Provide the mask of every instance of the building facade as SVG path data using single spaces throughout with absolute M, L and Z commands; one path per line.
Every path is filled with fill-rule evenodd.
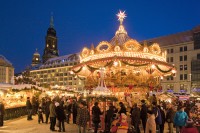
M 176 74 L 174 75 L 169 76 L 163 79 L 162 79 L 161 83 L 163 91 L 166 91 L 180 93 L 180 92 L 189 93 L 195 88 L 200 88 L 200 36 L 200 26 L 198 26 L 188 31 L 178 33 L 169 35 L 167 36 L 160 37 L 147 40 L 148 44 L 155 42 L 159 43 L 161 47 L 167 50 L 167 62 L 174 64 L 177 70 Z
M 78 54 L 74 54 L 70 55 L 67 55 L 54 58 L 52 58 L 47 61 L 39 67 L 39 69 L 29 71 L 32 78 L 38 82 L 41 86 L 48 87 L 59 87 L 69 89 L 73 89 L 82 90 L 84 86 L 84 80 L 83 80 L 78 77 L 77 77 L 72 73 L 71 68 L 72 66 L 77 64 L 78 62 L 79 64 L 79 58 Z
M 14 66 L 13 68 L 12 63 L 9 63 L 11 62 L 7 60 L 4 56 L 0 55 L 0 83 L 3 84 L 13 84 L 14 80 L 13 81 L 14 73 Z

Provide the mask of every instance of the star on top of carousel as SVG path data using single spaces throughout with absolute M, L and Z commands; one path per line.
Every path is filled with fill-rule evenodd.
M 158 78 L 161 79 L 165 76 L 174 75 L 176 72 L 174 65 L 170 64 L 166 61 L 167 54 L 166 50 L 162 49 L 161 48 L 158 43 L 153 43 L 149 47 L 145 41 L 142 45 L 136 40 L 129 37 L 127 32 L 124 27 L 123 22 L 126 17 L 125 10 L 124 12 L 120 11 L 117 15 L 119 22 L 120 22 L 119 27 L 114 36 L 110 41 L 101 41 L 95 48 L 93 44 L 90 48 L 84 47 L 80 53 L 80 63 L 74 66 L 72 69 L 73 72 L 80 77 L 86 77 L 86 86 L 98 86 L 99 82 L 101 68 L 105 68 L 104 69 L 105 76 L 104 77 L 107 87 L 112 86 L 118 86 L 135 85 L 142 86 L 149 85 L 150 83 L 154 84 L 158 84 Z

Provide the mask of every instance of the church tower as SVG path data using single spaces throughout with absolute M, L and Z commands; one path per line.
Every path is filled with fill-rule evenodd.
M 57 57 L 59 56 L 58 52 L 57 41 L 56 30 L 54 29 L 53 16 L 51 16 L 50 22 L 50 26 L 47 31 L 47 34 L 45 40 L 46 40 L 45 47 L 42 58 L 44 64 L 48 59 L 52 58 Z
M 41 63 L 40 56 L 40 55 L 37 50 L 36 48 L 36 51 L 33 56 L 32 61 L 31 67 L 32 66 L 33 66 L 37 65 Z

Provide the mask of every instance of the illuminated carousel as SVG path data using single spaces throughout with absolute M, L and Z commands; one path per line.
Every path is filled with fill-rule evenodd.
M 136 40 L 129 37 L 128 34 L 123 25 L 123 21 L 126 16 L 125 12 L 120 11 L 117 15 L 120 23 L 119 27 L 114 36 L 110 41 L 101 41 L 95 48 L 93 44 L 90 48 L 84 47 L 80 53 L 80 63 L 76 65 L 72 68 L 73 73 L 77 75 L 79 79 L 85 78 L 85 88 L 94 88 L 98 86 L 100 77 L 100 73 L 103 68 L 104 72 L 104 79 L 105 84 L 110 91 L 114 93 L 119 92 L 128 92 L 126 93 L 142 91 L 140 92 L 146 92 L 152 89 L 160 86 L 160 81 L 164 76 L 168 76 L 173 75 L 176 73 L 174 66 L 166 62 L 166 57 L 167 55 L 166 50 L 161 49 L 158 43 L 153 43 L 149 47 L 145 41 L 142 45 Z

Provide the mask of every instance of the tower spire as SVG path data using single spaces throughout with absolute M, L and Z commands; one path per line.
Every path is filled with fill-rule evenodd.
M 50 24 L 50 28 L 54 28 L 53 15 L 53 13 L 51 13 Z

